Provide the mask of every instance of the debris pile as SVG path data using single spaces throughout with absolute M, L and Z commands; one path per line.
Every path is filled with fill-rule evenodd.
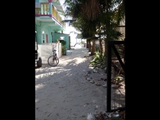
M 125 120 L 125 110 L 118 110 L 116 111 L 108 113 L 110 112 L 98 112 L 100 113 L 96 112 L 95 114 L 89 113 L 87 116 L 87 120 Z
M 91 84 L 95 84 L 97 86 L 102 86 L 106 88 L 107 86 L 107 75 L 102 69 L 96 68 L 96 69 L 92 67 L 89 67 L 92 69 L 86 73 L 85 76 L 86 80 L 90 82 Z M 116 89 L 118 88 L 122 88 L 120 87 L 124 86 L 124 81 L 125 79 L 123 75 L 121 74 L 122 75 L 112 76 L 111 82 L 112 86 L 111 87 Z

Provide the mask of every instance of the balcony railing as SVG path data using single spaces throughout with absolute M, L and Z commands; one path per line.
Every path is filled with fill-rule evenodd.
M 62 21 L 62 20 L 58 13 L 55 9 L 53 5 L 52 8 L 52 18 L 54 18 L 58 23 L 64 27 L 66 27 L 64 23 L 60 21 Z
M 36 16 L 51 16 L 51 14 L 49 10 L 49 4 L 47 3 L 41 3 L 40 6 L 40 8 L 35 8 L 35 9 L 36 14 L 35 12 Z
M 50 9 L 49 3 L 40 3 L 40 4 L 39 8 L 35 8 L 35 16 L 39 17 L 40 16 L 47 16 L 51 17 L 57 22 L 64 27 L 65 27 L 65 23 L 61 22 L 61 18 L 58 13 L 54 7 L 53 5 Z

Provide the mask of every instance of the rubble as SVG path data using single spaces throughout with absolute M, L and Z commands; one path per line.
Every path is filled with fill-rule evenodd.
M 96 111 L 96 113 L 92 114 L 94 113 L 89 113 L 87 116 L 87 120 L 125 120 L 125 110 L 119 111 L 121 110 L 116 110 L 118 111 L 110 112 L 100 112 Z

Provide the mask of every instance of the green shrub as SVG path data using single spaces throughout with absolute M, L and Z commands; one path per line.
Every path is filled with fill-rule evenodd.
M 84 44 L 86 42 L 82 41 L 81 40 L 81 44 Z
M 65 46 L 66 45 L 66 41 L 64 40 L 61 41 L 62 46 Z
M 96 54 L 93 56 L 93 59 L 90 62 L 90 64 L 94 66 L 100 67 L 100 66 L 104 67 L 105 64 L 105 57 L 100 52 L 96 52 Z M 98 65 L 98 66 L 97 65 Z M 100 65 L 100 66 L 99 65 Z
M 66 49 L 64 45 L 62 45 L 62 55 L 66 54 L 65 53 L 65 49 Z

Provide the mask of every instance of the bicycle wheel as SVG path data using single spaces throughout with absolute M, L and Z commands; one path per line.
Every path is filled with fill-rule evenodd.
M 57 66 L 59 62 L 59 59 L 56 57 L 52 55 L 52 57 L 51 55 L 48 59 L 48 64 L 53 67 Z

